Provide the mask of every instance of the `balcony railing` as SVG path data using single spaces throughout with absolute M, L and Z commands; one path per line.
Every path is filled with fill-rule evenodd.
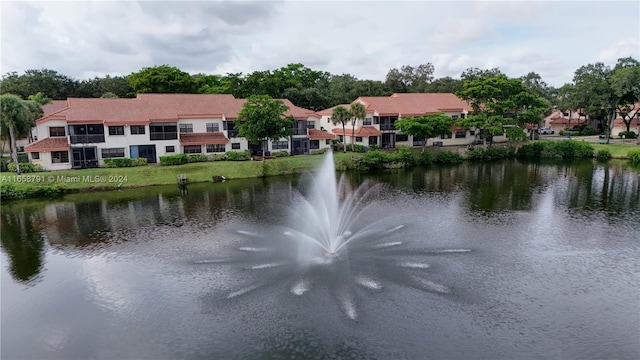
M 104 134 L 92 134 L 90 135 L 70 135 L 70 143 L 73 144 L 98 143 L 102 143 L 105 142 L 105 138 Z
M 238 132 L 239 134 L 238 130 L 227 130 L 228 138 L 233 138 L 238 137 Z
M 308 131 L 308 129 L 306 128 L 293 128 L 293 135 L 307 135 Z
M 150 140 L 176 140 L 178 137 L 177 132 L 150 132 Z
M 387 130 L 396 130 L 395 125 L 393 124 L 381 124 L 380 126 L 380 130 L 382 131 Z

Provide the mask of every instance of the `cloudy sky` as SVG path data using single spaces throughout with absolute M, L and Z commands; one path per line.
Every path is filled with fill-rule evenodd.
M 612 66 L 618 57 L 629 56 L 640 58 L 640 1 L 528 1 L 264 1 L 252 2 L 220 1 L 71 1 L 61 2 L 1 1 L 1 73 L 47 68 L 77 79 L 108 75 L 128 75 L 145 67 L 168 64 L 190 73 L 224 74 L 230 72 L 249 73 L 258 70 L 273 70 L 291 63 L 301 63 L 313 69 L 338 74 L 349 73 L 361 79 L 383 80 L 388 70 L 407 64 L 414 65 L 430 62 L 435 65 L 435 77 L 451 76 L 456 78 L 468 67 L 488 68 L 498 67 L 509 76 L 520 76 L 532 71 L 538 72 L 547 83 L 558 86 L 571 81 L 574 71 L 580 66 L 599 61 Z

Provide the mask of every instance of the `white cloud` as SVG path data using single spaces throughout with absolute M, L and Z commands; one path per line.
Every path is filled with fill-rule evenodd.
M 571 79 L 576 68 L 594 61 L 603 61 L 612 66 L 620 56 L 636 56 L 640 53 L 637 32 L 617 26 L 602 24 L 603 19 L 615 18 L 617 24 L 636 24 L 640 4 L 631 2 L 611 4 L 602 2 L 531 2 L 512 1 L 446 2 L 424 1 L 396 2 L 289 1 L 281 2 L 215 2 L 211 1 L 163 2 L 100 1 L 96 2 L 4 2 L 0 3 L 2 18 L 0 60 L 2 73 L 47 68 L 75 78 L 109 75 L 125 75 L 149 66 L 167 64 L 191 73 L 206 72 L 219 74 L 273 69 L 295 62 L 334 74 L 348 73 L 362 79 L 383 80 L 389 68 L 433 62 L 437 76 L 457 76 L 469 67 L 487 68 L 496 66 L 511 76 L 520 76 L 530 71 L 538 72 L 550 84 L 559 86 Z

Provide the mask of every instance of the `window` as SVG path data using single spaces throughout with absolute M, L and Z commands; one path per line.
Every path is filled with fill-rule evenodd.
M 120 158 L 125 157 L 125 153 L 124 148 L 105 148 L 103 149 L 102 150 L 102 157 L 103 159 L 110 158 Z
M 406 134 L 396 134 L 396 141 L 399 142 L 403 142 L 408 141 L 408 135 Z
M 357 142 L 362 142 L 363 138 L 361 137 L 356 137 L 355 140 Z
M 232 148 L 233 150 L 237 150 L 240 149 L 240 143 L 232 143 L 231 149 Z
M 132 135 L 140 135 L 145 134 L 145 126 L 143 125 L 131 125 L 130 129 Z
M 207 123 L 206 126 L 206 132 L 219 132 L 219 124 L 217 123 Z
M 210 144 L 206 145 L 206 151 L 207 153 L 220 152 L 225 152 L 225 145 L 223 144 Z
M 465 119 L 467 115 L 468 114 L 462 113 L 461 113 L 460 117 L 461 119 Z
M 452 133 L 448 133 L 441 135 L 441 139 L 451 139 L 452 137 Z
M 331 117 L 328 117 L 327 119 L 327 123 L 331 123 Z
M 65 127 L 49 127 L 50 138 L 51 137 L 61 137 L 66 136 L 65 129 Z
M 452 115 L 452 120 L 456 120 L 460 117 L 458 115 Z
M 124 135 L 124 126 L 109 126 L 109 135 Z
M 309 144 L 309 148 L 312 149 L 319 149 L 319 140 L 310 140 Z
M 472 130 L 469 131 L 469 132 L 471 136 L 475 136 L 476 132 L 476 130 L 474 129 Z
M 184 153 L 187 154 L 201 153 L 202 152 L 202 148 L 201 145 L 192 145 L 188 146 L 184 146 Z
M 171 153 L 175 152 L 175 146 L 166 146 L 165 148 L 165 152 L 167 153 Z
M 54 151 L 52 152 L 51 153 L 52 163 L 68 163 L 69 161 L 69 155 L 68 151 Z
M 150 133 L 150 140 L 173 140 L 177 139 L 177 125 L 174 123 L 152 123 L 149 125 Z
M 331 144 L 331 140 L 330 139 L 326 139 L 325 143 L 326 145 L 330 145 Z
M 315 129 L 315 121 L 307 121 L 307 129 Z
M 413 139 L 413 146 L 422 146 L 424 143 L 424 139 L 423 139 L 419 137 L 414 136 Z
M 39 152 L 32 152 L 31 155 L 32 160 L 36 160 L 40 159 Z
M 363 126 L 368 126 L 372 125 L 372 119 L 370 118 L 365 118 L 363 121 Z
M 85 124 L 81 125 L 70 125 L 68 126 L 70 141 L 71 144 L 94 143 L 105 142 L 104 130 L 104 126 L 101 124 L 98 125 L 94 124 Z
M 274 141 L 272 145 L 272 149 L 275 150 L 285 149 L 286 151 L 288 148 L 288 141 Z
M 193 133 L 193 124 L 179 124 L 180 133 Z
M 455 138 L 466 138 L 466 131 L 456 131 L 455 134 Z

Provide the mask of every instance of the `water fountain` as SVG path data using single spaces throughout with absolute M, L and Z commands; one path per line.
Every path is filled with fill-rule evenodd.
M 437 294 L 450 294 L 451 288 L 428 279 L 429 264 L 415 257 L 440 254 L 465 253 L 470 249 L 442 249 L 430 250 L 409 248 L 401 232 L 409 226 L 407 218 L 397 217 L 393 214 L 380 218 L 373 217 L 368 209 L 380 205 L 374 200 L 384 194 L 383 186 L 366 181 L 354 189 L 349 185 L 345 174 L 337 182 L 333 154 L 329 151 L 318 171 L 310 176 L 309 187 L 305 194 L 295 198 L 288 222 L 285 226 L 251 231 L 244 229 L 235 231 L 247 241 L 247 245 L 237 247 L 238 255 L 198 261 L 199 264 L 231 264 L 256 273 L 255 280 L 228 293 L 226 298 L 233 298 L 251 293 L 263 287 L 272 286 L 277 282 L 283 282 L 293 295 L 300 296 L 312 290 L 315 284 L 323 283 L 333 292 L 343 311 L 350 319 L 356 320 L 358 315 L 356 304 L 358 291 L 381 291 L 385 281 L 396 283 Z

